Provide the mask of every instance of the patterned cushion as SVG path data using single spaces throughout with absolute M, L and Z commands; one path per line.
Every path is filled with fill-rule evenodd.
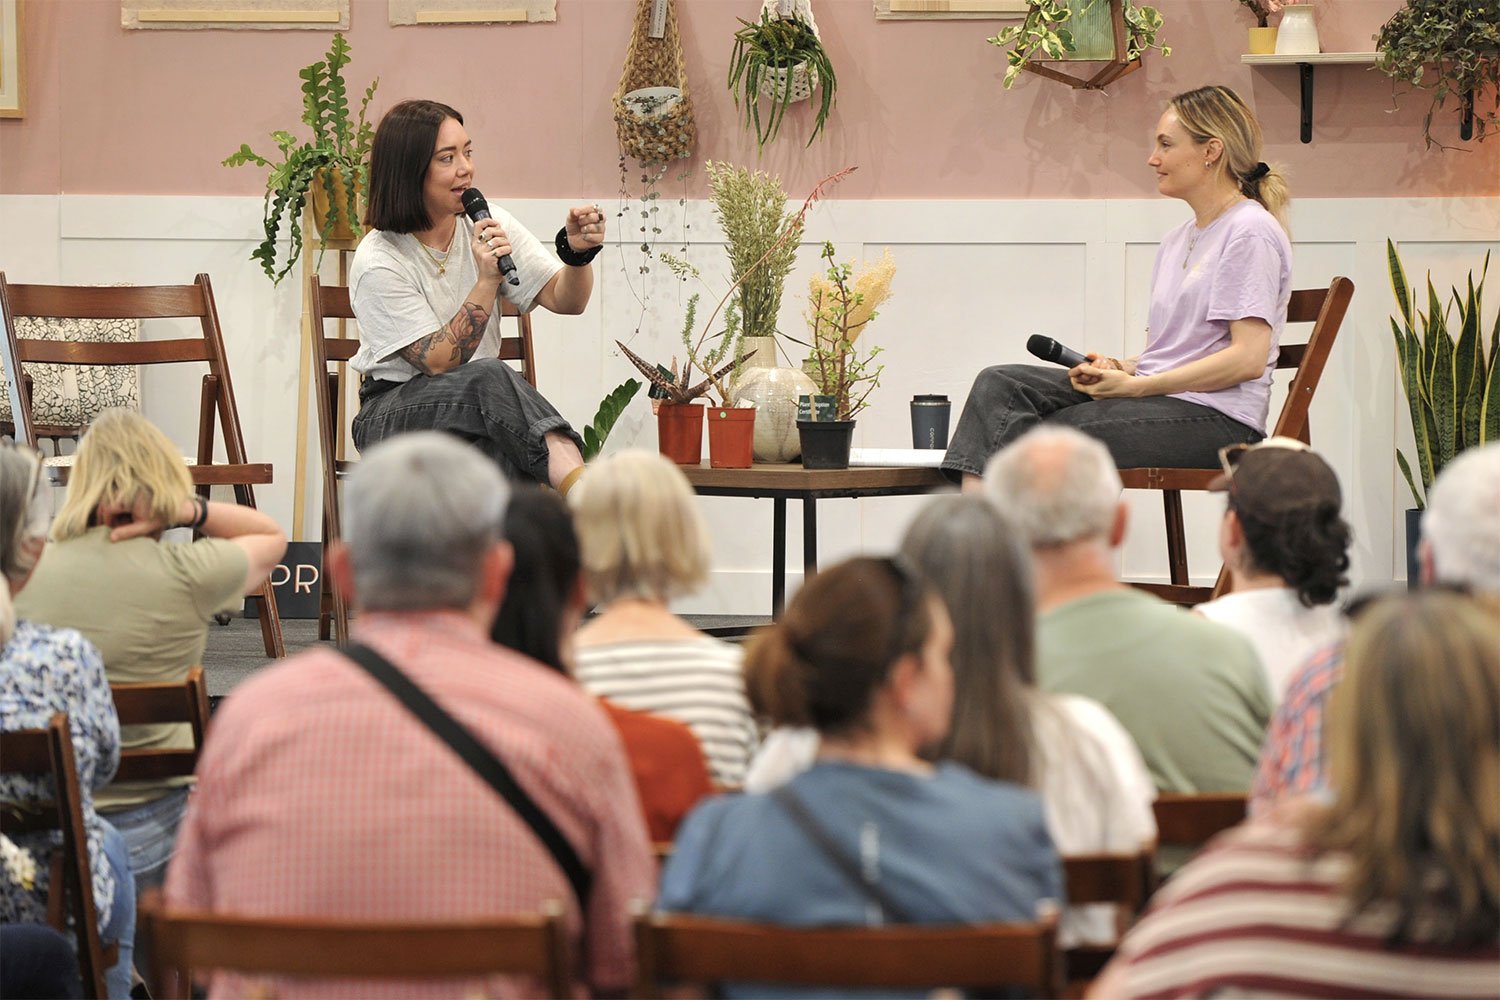
M 74 427 L 87 426 L 100 411 L 111 407 L 140 408 L 138 367 L 126 365 L 94 366 L 28 363 L 24 366 L 33 379 L 33 420 L 35 424 Z M 16 317 L 17 338 L 85 342 L 125 342 L 139 339 L 139 319 L 82 319 L 39 317 Z M 0 393 L 0 421 L 13 423 L 8 392 Z M 0 385 L 4 385 L 5 373 L 0 373 Z

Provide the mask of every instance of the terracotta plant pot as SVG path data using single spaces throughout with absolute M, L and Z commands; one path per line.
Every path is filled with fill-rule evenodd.
M 1249 27 L 1248 50 L 1249 54 L 1275 54 L 1278 29 L 1275 25 L 1268 27 Z
M 855 421 L 821 421 L 799 420 L 798 426 L 802 449 L 802 466 L 807 469 L 848 469 Z
M 710 463 L 712 468 L 749 468 L 753 460 L 756 409 L 752 407 L 709 407 L 707 411 Z
M 660 453 L 679 465 L 696 465 L 701 462 L 704 413 L 705 405 L 701 403 L 676 404 L 662 401 L 657 410 L 659 447 Z

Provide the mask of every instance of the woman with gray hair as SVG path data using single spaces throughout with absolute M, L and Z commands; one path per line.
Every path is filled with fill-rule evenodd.
M 603 609 L 577 632 L 574 676 L 590 693 L 630 709 L 661 715 L 686 723 L 698 737 L 716 783 L 738 787 L 758 738 L 746 695 L 739 647 L 702 634 L 669 610 L 668 600 L 695 589 L 707 580 L 710 540 L 690 486 L 678 467 L 655 452 L 622 451 L 593 464 L 572 495 L 589 595 Z
M 117 768 L 120 742 L 118 721 L 98 651 L 75 630 L 48 627 L 16 616 L 13 598 L 25 586 L 46 543 L 49 510 L 39 454 L 0 441 L 0 594 L 0 731 L 44 728 L 54 713 L 66 712 L 74 749 L 100 935 L 106 944 L 119 944 L 118 962 L 104 972 L 109 997 L 129 997 L 135 917 L 135 894 L 124 838 L 95 812 L 91 793 L 107 784 Z M 36 859 L 35 884 L 29 887 L 0 879 L 0 923 L 44 923 L 47 917 L 51 854 L 57 846 L 49 834 L 16 835 L 15 844 Z M 50 799 L 54 794 L 48 781 L 13 775 L 0 778 L 0 802 L 22 804 Z

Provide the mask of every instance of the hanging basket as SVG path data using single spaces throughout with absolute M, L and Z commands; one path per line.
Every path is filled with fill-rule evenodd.
M 694 150 L 696 131 L 684 63 L 675 0 L 666 0 L 665 32 L 662 38 L 652 38 L 649 30 L 654 0 L 639 0 L 622 76 L 612 99 L 618 139 L 622 153 L 646 164 L 664 163 L 673 159 L 689 158 Z
M 773 102 L 782 103 L 784 94 L 790 89 L 790 96 L 786 99 L 786 103 L 797 103 L 811 98 L 820 81 L 819 73 L 806 62 L 796 64 L 789 69 L 769 68 L 761 77 L 759 83 L 759 93 Z

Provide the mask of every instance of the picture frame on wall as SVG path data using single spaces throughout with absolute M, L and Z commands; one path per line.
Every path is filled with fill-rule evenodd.
M 23 31 L 23 0 L 0 0 L 0 118 L 19 118 L 24 116 L 24 101 L 25 85 Z

